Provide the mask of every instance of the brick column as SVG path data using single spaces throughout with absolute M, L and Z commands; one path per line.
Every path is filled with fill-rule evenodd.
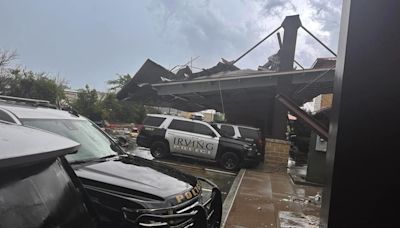
M 289 156 L 289 152 L 291 143 L 287 141 L 283 140 L 266 138 L 265 151 L 265 155 L 264 162 L 265 164 L 279 166 L 286 167 L 288 162 Z

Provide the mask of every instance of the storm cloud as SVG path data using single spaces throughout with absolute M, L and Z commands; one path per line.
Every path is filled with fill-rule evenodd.
M 181 1 L 153 1 L 148 10 L 158 17 L 160 25 L 159 32 L 162 37 L 170 42 L 177 41 L 181 49 L 192 56 L 201 56 L 195 65 L 205 67 L 214 64 L 222 57 L 227 59 L 233 60 L 275 28 L 281 24 L 285 16 L 289 15 L 300 14 L 303 25 L 311 31 L 325 43 L 335 51 L 337 47 L 341 5 L 341 1 L 322 1 L 314 0 L 304 1 L 300 0 L 236 1 L 229 1 L 229 3 L 217 1 L 204 0 L 195 2 Z M 311 65 L 315 58 L 332 56 L 313 39 L 303 31 L 299 31 L 299 36 L 296 55 L 297 60 L 307 66 Z M 274 54 L 278 49 L 278 43 L 276 37 L 272 37 L 247 57 L 240 61 L 238 65 L 243 68 L 254 68 L 264 63 L 268 56 Z
M 102 90 L 106 89 L 105 81 L 116 77 L 116 73 L 135 73 L 148 57 L 168 68 L 185 63 L 192 58 L 200 56 L 193 64 L 197 68 L 207 68 L 213 66 L 222 58 L 234 60 L 248 49 L 281 24 L 285 16 L 299 14 L 303 24 L 333 50 L 337 49 L 341 7 L 341 1 L 301 0 L 233 0 L 225 1 L 209 0 L 187 1 L 170 0 L 134 1 L 128 0 L 112 1 L 102 0 L 72 1 L 53 0 L 31 1 L 12 1 L 2 0 L 0 4 L 0 20 L 5 22 L 2 28 L 3 34 L 0 38 L 0 48 L 12 50 L 16 49 L 19 56 L 18 63 L 29 69 L 58 74 L 68 80 L 73 88 L 79 88 L 87 84 Z M 317 57 L 327 57 L 332 55 L 300 29 L 295 58 L 305 66 L 310 66 Z M 265 63 L 266 59 L 278 50 L 278 43 L 276 37 L 272 37 L 236 64 L 241 68 L 254 68 Z

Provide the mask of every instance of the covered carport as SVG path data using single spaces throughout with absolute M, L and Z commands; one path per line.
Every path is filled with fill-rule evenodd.
M 191 80 L 135 84 L 130 86 L 129 99 L 142 100 L 149 105 L 170 107 L 191 112 L 207 109 L 214 109 L 221 112 L 224 112 L 229 122 L 251 125 L 261 128 L 267 136 L 273 137 L 272 133 L 273 121 L 273 113 L 275 101 L 275 97 L 277 93 L 278 80 L 284 78 L 291 78 L 291 85 L 288 86 L 291 95 L 296 101 L 300 105 L 310 100 L 314 97 L 320 94 L 332 92 L 333 79 L 334 71 L 329 68 L 323 68 L 319 69 L 312 69 L 283 72 L 267 72 L 248 70 L 240 70 L 228 72 L 223 72 L 209 76 L 201 77 Z M 146 64 L 152 64 L 149 60 Z
M 213 67 L 193 74 L 188 67 L 182 69 L 175 74 L 154 62 L 148 59 L 130 81 L 117 94 L 118 99 L 137 100 L 147 105 L 176 108 L 180 110 L 192 112 L 208 109 L 213 109 L 224 113 L 229 122 L 254 126 L 262 129 L 266 137 L 281 139 L 286 139 L 287 113 L 287 108 L 274 98 L 278 94 L 282 94 L 292 99 L 299 105 L 309 101 L 317 95 L 332 92 L 333 88 L 334 65 L 315 64 L 311 69 L 305 69 L 294 59 L 297 39 L 297 29 L 302 28 L 331 52 L 336 55 L 302 25 L 298 15 L 286 17 L 280 26 L 234 61 L 228 61 L 224 60 Z M 281 28 L 285 29 L 282 41 L 279 32 L 278 37 L 280 48 L 278 52 L 270 57 L 268 62 L 256 70 L 245 69 L 241 70 L 234 65 L 238 61 Z M 294 68 L 295 63 L 300 66 L 300 70 Z

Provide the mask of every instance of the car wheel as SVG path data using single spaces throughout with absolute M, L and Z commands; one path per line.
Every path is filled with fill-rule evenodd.
M 235 153 L 231 152 L 225 152 L 221 157 L 220 162 L 221 166 L 225 169 L 234 171 L 235 170 L 239 169 L 240 165 L 240 160 L 239 156 Z
M 153 143 L 150 152 L 151 150 L 151 155 L 155 158 L 164 158 L 168 156 L 168 152 L 169 153 L 167 144 L 163 142 L 158 141 Z

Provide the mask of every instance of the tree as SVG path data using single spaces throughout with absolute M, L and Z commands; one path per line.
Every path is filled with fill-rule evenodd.
M 147 111 L 143 104 L 139 102 L 125 101 L 118 101 L 116 97 L 115 92 L 120 89 L 129 82 L 133 77 L 129 74 L 117 74 L 118 78 L 116 79 L 107 81 L 107 83 L 110 87 L 109 91 L 110 91 L 103 102 L 103 110 L 105 110 L 104 117 L 108 117 L 110 121 L 121 122 L 127 122 L 142 123 L 146 115 Z
M 9 66 L 12 61 L 16 59 L 17 55 L 15 51 L 0 50 L 0 94 L 4 95 L 37 99 L 49 100 L 52 103 L 58 105 L 61 99 L 65 98 L 64 91 L 66 85 L 65 81 L 57 79 L 45 73 L 37 73 L 23 69 L 19 68 L 10 68 Z
M 107 84 L 112 87 L 110 87 L 110 91 L 114 91 L 114 92 L 120 89 L 132 79 L 132 76 L 130 74 L 120 75 L 122 74 L 117 74 L 118 78 L 114 80 L 111 80 L 107 81 Z
M 14 60 L 15 60 L 17 56 L 16 51 L 0 50 L 0 68 L 3 68 L 7 66 Z
M 102 113 L 102 118 L 110 121 L 117 122 L 121 121 L 118 115 L 122 112 L 121 104 L 120 103 L 117 99 L 115 93 L 107 93 L 105 97 L 101 103 Z
M 113 122 L 136 123 L 142 123 L 142 122 L 146 115 L 146 111 L 143 105 L 135 103 L 128 101 L 120 101 L 116 98 L 116 94 L 110 91 L 105 97 L 101 103 L 102 113 L 102 118 Z
M 47 100 L 54 104 L 58 105 L 61 99 L 65 98 L 64 90 L 67 86 L 63 80 L 57 80 L 56 78 L 52 77 L 45 73 L 37 73 L 18 68 L 16 69 L 8 69 L 2 72 L 0 76 L 0 93 L 4 95 L 19 97 L 38 99 Z
M 16 57 L 17 56 L 15 51 L 11 52 L 11 51 L 4 50 L 0 50 L 0 94 L 4 94 L 4 88 L 6 88 L 8 83 L 9 83 L 10 79 L 9 69 L 6 68 Z
M 85 87 L 86 88 L 79 91 L 77 100 L 72 104 L 72 107 L 78 111 L 81 114 L 94 121 L 98 121 L 102 120 L 102 112 L 97 92 L 95 89 L 91 89 L 87 84 Z

